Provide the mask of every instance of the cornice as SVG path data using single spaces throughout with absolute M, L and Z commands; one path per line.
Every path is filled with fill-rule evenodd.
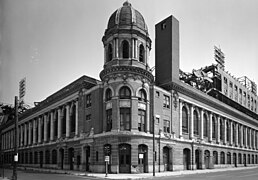
M 138 79 L 142 80 L 144 78 L 148 80 L 151 84 L 154 80 L 154 78 L 152 74 L 148 71 L 144 69 L 138 67 L 130 66 L 114 66 L 106 68 L 105 69 L 101 71 L 100 76 L 101 80 L 104 81 L 108 82 L 111 78 L 115 79 L 119 77 L 125 80 L 130 77 L 134 79 Z

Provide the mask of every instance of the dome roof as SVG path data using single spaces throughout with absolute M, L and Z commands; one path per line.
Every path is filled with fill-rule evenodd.
M 145 22 L 143 17 L 140 12 L 134 9 L 128 1 L 127 1 L 125 2 L 124 2 L 122 7 L 118 9 L 113 13 L 109 19 L 108 24 L 108 29 L 115 27 L 117 25 L 119 26 L 117 27 L 126 26 L 131 26 L 133 25 L 145 31 L 148 31 L 147 26 Z

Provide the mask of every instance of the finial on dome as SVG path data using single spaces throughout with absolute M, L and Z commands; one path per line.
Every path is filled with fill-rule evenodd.
M 123 3 L 123 6 L 131 6 L 131 3 L 127 2 L 129 1 L 127 0 Z

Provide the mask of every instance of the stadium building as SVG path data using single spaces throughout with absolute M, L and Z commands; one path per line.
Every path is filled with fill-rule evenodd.
M 102 41 L 104 46 L 104 66 L 100 73 L 100 80 L 87 76 L 83 76 L 48 97 L 20 115 L 18 123 L 18 141 L 19 167 L 34 168 L 64 169 L 94 172 L 105 172 L 105 161 L 108 161 L 108 169 L 110 173 L 140 173 L 153 172 L 153 160 L 157 172 L 164 171 L 190 170 L 201 169 L 254 166 L 258 164 L 258 101 L 255 83 L 244 76 L 240 78 L 235 78 L 225 71 L 224 62 L 224 56 L 221 50 L 215 47 L 215 55 L 216 63 L 188 73 L 179 70 L 179 21 L 172 15 L 155 25 L 155 77 L 149 65 L 149 54 L 152 44 L 145 21 L 141 13 L 132 7 L 130 2 L 126 2 L 110 16 Z M 12 164 L 14 147 L 14 120 L 1 122 L 1 153 L 2 161 L 5 165 Z

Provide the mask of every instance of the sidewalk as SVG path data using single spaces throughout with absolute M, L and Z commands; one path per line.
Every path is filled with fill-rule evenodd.
M 106 174 L 102 173 L 91 173 L 78 171 L 64 170 L 45 169 L 41 168 L 42 169 L 36 168 L 26 168 L 27 171 L 42 172 L 50 173 L 67 174 L 79 176 L 84 176 L 101 178 L 106 179 L 112 179 L 116 180 L 129 179 L 133 180 L 146 179 L 146 178 L 151 179 L 153 178 L 153 173 L 130 174 L 108 174 L 106 178 Z M 155 177 L 173 176 L 177 176 L 187 174 L 199 174 L 216 172 L 229 171 L 234 171 L 244 169 L 248 169 L 257 168 L 257 166 L 254 166 L 250 167 L 245 167 L 229 168 L 213 169 L 195 170 L 177 171 L 157 172 L 155 173 Z M 8 179 L 4 179 L 0 177 L 0 180 L 6 180 Z

